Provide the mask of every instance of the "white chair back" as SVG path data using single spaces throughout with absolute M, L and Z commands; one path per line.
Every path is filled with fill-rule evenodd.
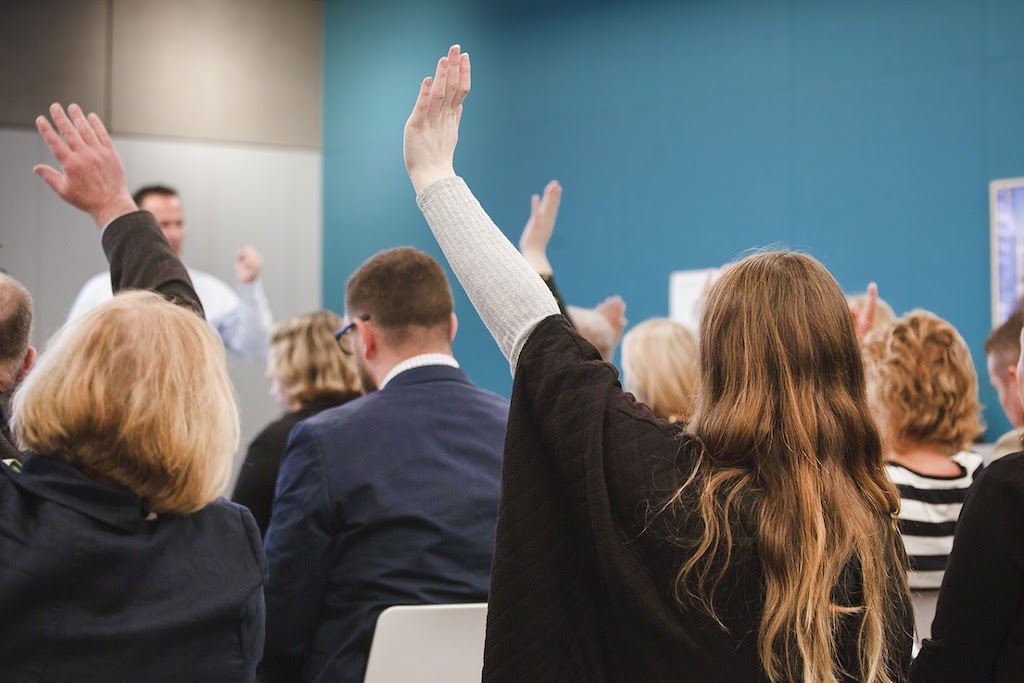
M 481 679 L 487 604 L 483 603 L 467 604 L 395 606 L 384 609 L 377 621 L 363 683 L 478 683 Z

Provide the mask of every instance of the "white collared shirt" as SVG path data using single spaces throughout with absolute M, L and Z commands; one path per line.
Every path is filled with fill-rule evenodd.
M 395 365 L 386 375 L 380 383 L 378 389 L 381 390 L 385 388 L 389 382 L 402 372 L 416 368 L 435 365 L 441 365 L 456 368 L 460 367 L 458 362 L 450 355 L 438 353 L 429 353 L 411 357 Z

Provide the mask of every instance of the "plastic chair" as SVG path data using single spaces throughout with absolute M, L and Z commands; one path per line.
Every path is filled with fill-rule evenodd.
M 396 606 L 385 609 L 378 618 L 370 651 L 364 683 L 478 683 L 481 679 L 487 604 L 483 603 L 467 604 Z

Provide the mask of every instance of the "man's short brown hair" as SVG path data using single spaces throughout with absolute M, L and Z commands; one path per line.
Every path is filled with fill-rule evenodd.
M 400 346 L 416 335 L 417 329 L 451 336 L 451 315 L 454 307 L 451 289 L 444 271 L 436 260 L 427 254 L 410 247 L 400 247 L 381 251 L 364 262 L 348 280 L 346 288 L 346 309 L 352 317 L 369 315 L 371 322 L 382 332 L 389 343 Z
M 6 274 L 0 273 L 0 366 L 10 361 L 22 361 L 29 343 L 33 313 L 31 296 L 27 289 L 16 280 Z
M 1001 371 L 1005 373 L 1007 367 L 1016 364 L 1021 352 L 1020 336 L 1024 322 L 1024 312 L 1019 307 L 1010 315 L 1008 319 L 992 331 L 984 344 L 985 355 L 995 356 Z

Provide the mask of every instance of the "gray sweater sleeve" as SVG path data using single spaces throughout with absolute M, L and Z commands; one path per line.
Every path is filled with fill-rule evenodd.
M 548 288 L 489 217 L 461 178 L 453 177 L 437 181 L 418 193 L 417 202 L 447 259 L 480 316 L 507 359 L 514 374 L 519 355 L 526 341 L 539 323 L 546 318 L 559 313 L 558 307 Z

